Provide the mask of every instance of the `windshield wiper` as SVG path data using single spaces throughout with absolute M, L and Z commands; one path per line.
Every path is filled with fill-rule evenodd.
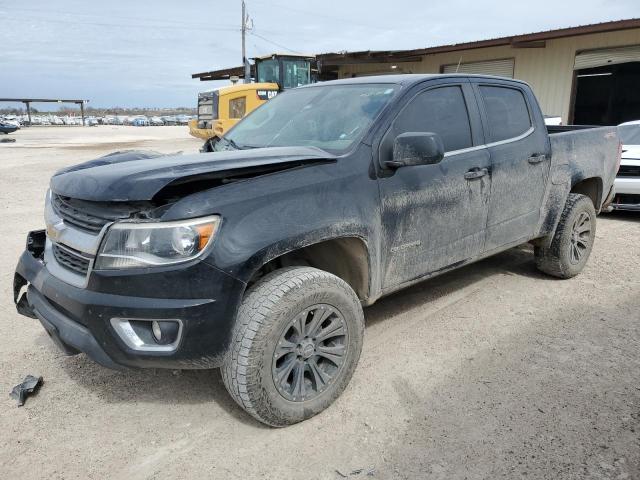
M 220 139 L 215 143 L 218 144 L 222 141 L 226 147 L 230 147 L 236 150 L 242 150 L 246 147 L 238 145 L 235 141 L 229 138 L 227 138 L 223 136 L 224 137 L 217 137 Z
M 228 145 L 237 150 L 242 150 L 243 148 L 237 144 L 234 140 L 223 136 L 223 137 L 220 138 L 225 141 L 227 145 Z

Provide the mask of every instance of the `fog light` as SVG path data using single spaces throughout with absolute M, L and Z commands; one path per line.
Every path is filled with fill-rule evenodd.
M 152 330 L 154 337 L 154 338 L 158 343 L 162 343 L 162 333 L 159 322 L 157 321 L 153 321 L 152 324 Z
M 166 345 L 175 343 L 177 339 L 179 330 L 179 323 L 175 321 L 168 321 L 154 320 L 152 323 L 152 332 L 154 339 L 158 344 L 162 345 Z
M 111 323 L 115 331 L 128 347 L 132 348 L 133 350 L 154 352 L 166 352 L 175 351 L 177 348 L 182 336 L 183 326 L 182 321 L 178 319 L 166 320 L 138 319 L 128 318 L 112 318 Z

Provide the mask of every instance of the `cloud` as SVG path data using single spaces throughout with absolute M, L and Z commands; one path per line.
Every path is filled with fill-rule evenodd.
M 137 2 L 118 0 L 107 2 L 88 2 L 80 0 L 13 2 L 0 0 L 0 16 L 3 26 L 0 32 L 3 95 L 7 96 L 44 97 L 72 96 L 91 99 L 92 105 L 161 106 L 193 105 L 198 91 L 214 87 L 213 82 L 199 82 L 190 78 L 191 73 L 240 65 L 239 3 L 204 3 L 200 0 Z M 637 0 L 566 0 L 562 2 L 543 0 L 537 2 L 438 0 L 433 1 L 399 0 L 388 2 L 329 0 L 302 3 L 288 0 L 246 0 L 256 33 L 247 37 L 248 55 L 252 56 L 284 50 L 279 45 L 295 51 L 314 53 L 349 50 L 416 48 L 469 41 L 637 16 Z

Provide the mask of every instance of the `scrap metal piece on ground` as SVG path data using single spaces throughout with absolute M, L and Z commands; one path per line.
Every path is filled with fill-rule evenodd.
M 10 393 L 10 397 L 14 398 L 18 403 L 18 407 L 23 406 L 26 400 L 27 396 L 33 393 L 43 384 L 43 380 L 42 376 L 36 377 L 31 375 L 27 375 L 23 381 L 23 382 L 15 386 Z

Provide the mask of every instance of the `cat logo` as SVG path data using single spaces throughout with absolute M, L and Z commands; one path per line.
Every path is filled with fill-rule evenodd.
M 257 95 L 260 100 L 269 100 L 273 98 L 278 94 L 278 90 L 257 90 Z

